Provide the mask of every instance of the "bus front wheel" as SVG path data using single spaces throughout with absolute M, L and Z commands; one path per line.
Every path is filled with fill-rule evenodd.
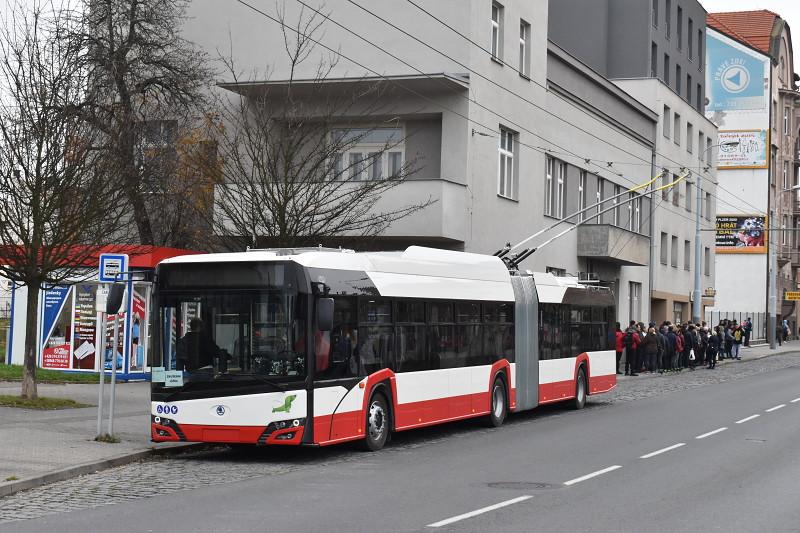
M 507 415 L 507 401 L 506 388 L 503 380 L 498 376 L 494 381 L 492 388 L 491 395 L 490 413 L 488 418 L 488 422 L 491 427 L 498 427 L 502 425 Z
M 374 394 L 370 400 L 366 414 L 365 429 L 365 438 L 362 442 L 362 448 L 367 451 L 377 451 L 383 448 L 388 439 L 390 428 L 390 418 L 388 404 L 383 394 L 379 392 Z
M 581 366 L 578 371 L 576 382 L 576 388 L 575 397 L 571 405 L 572 409 L 579 410 L 585 406 L 587 399 L 587 383 L 586 374 L 583 366 Z

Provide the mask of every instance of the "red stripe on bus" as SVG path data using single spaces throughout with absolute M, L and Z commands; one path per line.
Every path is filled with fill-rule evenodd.
M 607 392 L 615 388 L 617 384 L 616 374 L 612 374 L 610 375 L 598 376 L 589 378 L 589 394 L 597 394 Z

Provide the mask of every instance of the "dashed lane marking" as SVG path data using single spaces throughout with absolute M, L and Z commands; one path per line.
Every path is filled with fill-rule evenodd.
M 569 486 L 573 485 L 604 474 L 618 469 L 623 467 L 620 465 L 616 465 L 609 467 L 565 482 L 564 485 Z
M 645 455 L 641 456 L 640 459 L 647 459 L 670 451 L 681 447 L 687 445 L 684 443 L 680 443 L 655 451 Z
M 441 527 L 486 513 L 495 510 L 533 498 L 529 495 L 519 497 L 489 506 L 466 513 L 449 518 L 427 525 L 427 527 L 436 528 Z
M 772 412 L 782 408 L 786 406 L 786 404 L 781 404 L 779 405 L 778 405 L 769 409 L 766 409 L 765 412 Z
M 736 421 L 736 424 L 741 424 L 747 422 L 756 418 L 760 417 L 760 414 L 756 414 L 752 415 L 743 419 Z
M 792 399 L 790 403 L 795 403 L 800 402 L 800 397 L 798 398 Z
M 710 436 L 720 433 L 728 429 L 727 427 L 722 427 L 717 429 L 701 435 L 694 437 L 697 439 L 703 439 Z

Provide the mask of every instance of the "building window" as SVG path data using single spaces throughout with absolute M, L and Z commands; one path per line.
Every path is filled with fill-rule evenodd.
M 514 157 L 516 145 L 516 133 L 502 127 L 500 129 L 501 135 L 498 149 L 499 153 L 499 183 L 498 194 L 503 197 L 514 199 L 516 198 L 516 187 L 517 189 Z
M 664 73 L 663 78 L 664 83 L 668 86 L 670 85 L 670 68 L 671 70 L 670 62 L 670 58 L 668 54 L 664 54 L 664 58 L 663 73 Z
M 683 13 L 683 9 L 678 5 L 677 12 L 677 19 L 676 24 L 677 22 L 676 30 L 677 42 L 677 46 L 678 50 L 682 50 L 682 37 L 683 33 L 682 31 Z
M 682 324 L 684 321 L 683 317 L 684 313 L 684 304 L 680 302 L 673 302 L 673 324 Z
M 680 146 L 681 142 L 681 118 L 679 114 L 675 112 L 674 117 L 674 122 L 673 132 L 674 136 L 673 139 L 675 144 Z
M 691 268 L 691 242 L 685 239 L 684 244 L 684 270 L 689 271 Z
M 693 125 L 687 121 L 687 137 L 686 135 L 687 143 L 686 148 L 688 153 L 692 153 L 693 149 L 693 144 L 692 139 L 694 138 Z
M 332 130 L 331 134 L 344 151 L 338 154 L 335 161 L 334 174 L 334 179 L 341 180 L 378 180 L 399 176 L 402 171 L 404 156 L 404 135 L 403 128 L 345 128 Z
M 677 64 L 676 65 L 676 80 L 675 78 L 676 85 L 675 85 L 677 96 L 681 96 L 682 73 L 681 65 Z
M 705 158 L 705 155 L 703 150 L 704 146 L 704 134 L 701 130 L 698 135 L 698 158 L 700 162 L 703 162 Z
M 585 208 L 586 210 L 586 180 L 587 172 L 584 170 L 580 170 L 579 175 L 578 187 L 579 203 L 579 208 L 580 212 L 579 219 L 580 221 L 584 221 L 586 217 Z
M 788 226 L 788 218 L 787 214 L 782 216 L 781 231 L 781 244 L 783 245 L 787 245 L 788 239 L 787 241 L 787 236 L 788 232 L 786 230 Z
M 702 28 L 697 31 L 697 40 L 698 66 L 698 70 L 703 70 L 703 66 L 705 62 L 704 54 L 703 49 L 704 40 Z
M 703 103 L 702 86 L 699 82 L 696 87 L 696 108 L 699 112 L 703 113 Z
M 555 159 L 547 155 L 546 160 L 546 170 L 545 191 L 544 214 L 551 217 L 553 213 L 553 199 L 554 195 L 553 180 L 555 172 Z
M 657 47 L 656 43 L 651 43 L 651 78 L 658 78 L 658 69 L 657 60 L 658 54 Z
M 665 26 L 666 30 L 665 33 L 668 40 L 671 36 L 671 0 L 666 0 L 665 13 Z
M 658 27 L 658 6 L 659 0 L 652 0 L 652 23 L 654 27 Z
M 635 225 L 634 208 L 634 204 L 636 195 L 632 191 L 628 195 L 627 209 L 628 211 L 627 223 L 626 226 L 629 231 L 634 231 Z
M 710 192 L 705 192 L 705 218 L 710 221 L 712 217 L 712 196 Z
M 619 200 L 622 193 L 622 188 L 618 185 L 614 185 L 614 198 L 613 203 L 614 207 L 613 212 L 613 224 L 618 227 L 620 226 L 620 205 Z
M 686 211 L 691 212 L 692 210 L 692 184 L 686 181 L 685 186 L 685 205 Z
M 530 74 L 530 45 L 531 25 L 523 20 L 520 20 L 519 51 L 519 73 L 524 76 L 528 77 Z
M 596 218 L 596 223 L 600 225 L 601 221 L 602 201 L 604 197 L 605 179 L 598 176 L 597 179 L 596 202 L 597 205 L 596 210 L 597 215 Z
M 678 237 L 673 235 L 671 238 L 671 266 L 677 268 L 678 262 Z
M 642 320 L 641 313 L 642 284 L 637 282 L 629 282 L 629 312 L 630 314 L 629 319 L 638 321 Z
M 668 236 L 666 232 L 661 232 L 660 257 L 660 261 L 662 265 L 667 265 L 668 261 Z
M 670 130 L 672 117 L 671 116 L 671 111 L 670 106 L 664 105 L 663 112 L 663 118 L 662 116 L 663 124 L 663 134 L 665 138 L 670 138 L 671 134 Z
M 556 212 L 555 217 L 562 220 L 565 216 L 566 202 L 566 181 L 567 163 L 560 161 L 558 163 L 557 185 Z
M 777 101 L 773 101 L 773 105 L 772 114 L 771 120 L 773 121 L 773 128 L 776 132 L 777 130 L 777 119 L 778 103 Z
M 788 161 L 784 161 L 783 164 L 783 189 L 785 190 L 789 189 L 789 178 L 788 165 Z
M 491 53 L 494 58 L 501 59 L 502 57 L 502 42 L 503 6 L 493 1 L 491 13 Z
M 687 42 L 688 50 L 688 59 L 691 61 L 693 58 L 693 22 L 690 17 L 688 20 Z
M 689 74 L 687 74 L 686 95 L 686 100 L 691 106 L 692 94 L 692 76 Z
M 642 196 L 637 194 L 634 203 L 634 230 L 638 233 L 642 232 Z
M 772 146 L 771 151 L 771 157 L 770 170 L 772 174 L 770 177 L 770 179 L 772 186 L 777 186 L 777 169 L 776 171 L 777 163 L 777 147 Z
M 784 108 L 783 131 L 784 135 L 788 135 L 790 131 L 790 110 L 789 106 Z
M 704 276 L 711 276 L 711 264 L 710 249 L 706 246 L 704 249 Z
M 679 199 L 680 195 L 679 190 L 679 184 L 677 184 L 669 189 L 673 190 L 673 193 L 672 202 L 674 206 L 679 206 Z M 677 181 L 678 180 L 678 176 L 677 174 L 673 174 L 673 182 Z
M 714 161 L 714 159 L 711 148 L 712 148 L 712 141 L 711 137 L 707 137 L 706 139 L 706 143 L 705 154 L 706 160 L 709 165 L 713 165 Z

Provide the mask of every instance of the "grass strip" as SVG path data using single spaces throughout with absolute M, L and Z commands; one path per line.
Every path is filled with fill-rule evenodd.
M 28 409 L 45 410 L 52 410 L 78 408 L 92 407 L 91 405 L 82 403 L 69 399 L 41 397 L 32 400 L 13 395 L 0 395 L 0 406 Z
M 79 373 L 37 368 L 36 373 L 37 383 L 89 383 L 94 384 L 99 382 L 99 375 L 96 373 Z M 21 381 L 23 373 L 23 365 L 0 365 L 0 381 Z M 110 376 L 106 376 L 106 381 L 110 381 Z

